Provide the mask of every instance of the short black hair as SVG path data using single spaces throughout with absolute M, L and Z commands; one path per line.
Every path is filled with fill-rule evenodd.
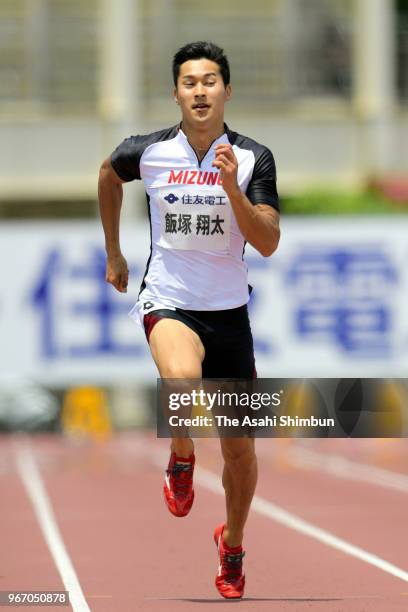
M 172 65 L 174 84 L 176 87 L 181 65 L 182 64 L 187 61 L 205 58 L 218 64 L 225 87 L 230 83 L 230 69 L 229 62 L 222 48 L 211 42 L 199 41 L 195 42 L 189 43 L 180 48 L 174 56 Z

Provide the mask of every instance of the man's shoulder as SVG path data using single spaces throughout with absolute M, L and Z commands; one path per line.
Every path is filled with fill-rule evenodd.
M 231 144 L 243 149 L 250 150 L 253 152 L 256 158 L 260 156 L 262 153 L 267 154 L 271 154 L 270 149 L 265 145 L 258 142 L 252 138 L 229 129 L 228 128 L 227 134 L 229 140 Z
M 246 135 L 244 135 L 233 130 L 228 129 L 228 137 L 231 143 L 236 145 L 240 147 L 260 147 L 264 148 L 264 145 L 258 142 L 254 139 Z
M 138 147 L 144 150 L 149 146 L 153 144 L 170 140 L 176 137 L 177 135 L 178 126 L 173 126 L 153 132 L 145 134 L 134 136 L 130 136 L 129 140 L 132 142 L 133 146 Z
M 123 181 L 129 181 L 141 178 L 140 165 L 143 156 L 147 148 L 157 143 L 168 141 L 176 137 L 177 133 L 177 126 L 171 127 L 147 134 L 131 136 L 127 138 L 115 149 L 111 155 L 111 162 L 112 166 L 116 172 Z

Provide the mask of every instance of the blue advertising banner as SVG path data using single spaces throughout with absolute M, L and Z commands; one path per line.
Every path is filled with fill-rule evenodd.
M 266 377 L 402 377 L 408 370 L 408 274 L 406 264 L 408 252 L 408 220 L 404 218 L 283 219 L 281 245 L 271 258 L 265 259 L 247 246 L 245 257 L 249 268 L 249 281 L 253 288 L 249 308 L 254 339 L 258 375 Z M 127 315 L 136 300 L 150 250 L 150 234 L 148 224 L 123 224 L 121 243 L 130 271 L 128 293 L 120 294 L 105 282 L 105 257 L 102 231 L 99 222 L 33 223 L 4 223 L 0 230 L 0 253 L 3 263 L 3 274 L 0 292 L 0 369 L 2 373 L 29 377 L 45 384 L 63 385 L 81 382 L 112 384 L 122 380 L 155 380 L 156 373 L 143 332 Z

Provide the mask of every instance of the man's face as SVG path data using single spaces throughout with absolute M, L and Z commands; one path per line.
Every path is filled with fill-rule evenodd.
M 189 60 L 181 65 L 176 88 L 174 90 L 174 95 L 176 100 L 180 106 L 183 118 L 187 123 L 210 125 L 215 122 L 223 120 L 225 102 L 231 98 L 231 88 L 228 84 L 225 88 L 218 64 L 205 58 L 196 60 Z

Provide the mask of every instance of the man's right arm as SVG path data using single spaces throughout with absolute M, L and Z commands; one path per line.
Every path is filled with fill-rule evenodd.
M 128 283 L 128 268 L 126 260 L 121 253 L 119 233 L 120 223 L 120 217 L 123 195 L 123 181 L 113 169 L 110 158 L 107 158 L 101 166 L 99 174 L 98 189 L 99 206 L 102 223 L 105 236 L 105 246 L 107 255 L 106 274 L 106 281 L 110 283 L 120 292 L 126 292 Z

